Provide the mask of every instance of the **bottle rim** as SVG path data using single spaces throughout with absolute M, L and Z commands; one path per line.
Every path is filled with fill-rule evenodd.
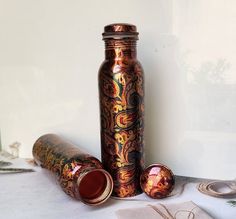
M 82 176 L 78 178 L 77 183 L 80 200 L 84 203 L 91 206 L 98 205 L 103 203 L 111 196 L 113 189 L 113 180 L 111 176 L 107 171 L 103 169 L 99 169 L 95 168 L 96 169 L 92 169 L 84 173 Z M 81 193 L 81 184 L 82 184 L 84 180 L 90 180 L 89 178 L 92 173 L 95 173 L 93 172 L 97 172 L 100 174 L 105 177 L 105 186 L 101 184 L 100 187 L 103 188 L 101 193 L 95 197 L 91 197 L 91 198 L 86 197 L 82 194 Z M 98 184 L 98 181 L 97 182 Z

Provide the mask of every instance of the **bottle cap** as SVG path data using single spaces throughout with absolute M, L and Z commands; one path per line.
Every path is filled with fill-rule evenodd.
M 170 194 L 174 187 L 175 181 L 174 175 L 170 169 L 166 166 L 161 164 L 153 164 L 149 166 L 142 172 L 140 179 L 140 184 L 142 189 L 146 194 L 152 198 L 158 199 L 167 197 Z
M 123 23 L 113 23 L 115 24 L 111 24 L 104 27 L 103 39 L 113 38 L 114 39 L 127 38 L 138 39 L 138 34 L 136 26 L 131 24 Z

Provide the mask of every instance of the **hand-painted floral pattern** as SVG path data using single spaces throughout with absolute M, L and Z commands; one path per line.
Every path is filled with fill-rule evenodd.
M 145 170 L 142 174 L 140 180 L 141 186 L 143 190 L 146 194 L 152 198 L 157 198 L 155 199 L 167 197 L 170 194 L 174 187 L 175 181 L 174 176 L 171 170 L 165 166 L 161 164 L 153 164 L 145 169 Z
M 78 177 L 87 172 L 93 168 L 102 168 L 102 165 L 100 161 L 90 155 L 84 153 L 78 148 L 69 143 L 64 141 L 56 135 L 52 134 L 48 134 L 39 138 L 35 143 L 33 149 L 33 154 L 35 161 L 43 167 L 55 173 L 57 176 L 60 184 L 65 193 L 75 198 L 80 199 L 78 190 L 75 190 L 79 187 L 74 186 L 74 182 L 76 184 Z
M 116 40 L 116 42 L 108 41 L 106 43 L 106 47 L 111 49 L 105 51 L 108 58 L 103 64 L 100 69 L 99 76 L 100 105 L 101 125 L 101 134 L 102 160 L 104 167 L 112 176 L 114 184 L 113 196 L 124 197 L 134 196 L 142 192 L 139 183 L 140 175 L 143 169 L 143 125 L 144 107 L 143 72 L 140 64 L 135 57 L 136 52 L 134 48 L 129 48 L 130 44 L 135 45 L 134 41 L 128 42 L 121 41 Z

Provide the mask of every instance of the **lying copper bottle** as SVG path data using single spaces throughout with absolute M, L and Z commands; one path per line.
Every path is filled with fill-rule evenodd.
M 110 197 L 113 187 L 113 182 L 111 177 L 109 173 L 103 169 L 100 161 L 94 157 L 81 151 L 79 148 L 64 140 L 58 136 L 54 134 L 47 134 L 40 137 L 35 143 L 33 147 L 33 155 L 36 163 L 49 170 L 56 174 L 59 180 L 60 184 L 62 188 L 67 194 L 76 199 L 80 200 L 86 204 L 91 205 L 96 205 L 100 204 L 104 202 Z
M 102 160 L 104 167 L 112 176 L 114 184 L 113 196 L 122 197 L 127 197 L 136 195 L 142 192 L 139 181 L 141 172 L 142 172 L 144 163 L 143 158 L 143 136 L 144 128 L 143 124 L 144 116 L 144 90 L 143 71 L 141 65 L 136 57 L 136 42 L 138 38 L 138 33 L 135 26 L 130 24 L 112 24 L 104 27 L 103 39 L 105 42 L 105 60 L 102 64 L 99 71 L 99 85 L 100 107 Z

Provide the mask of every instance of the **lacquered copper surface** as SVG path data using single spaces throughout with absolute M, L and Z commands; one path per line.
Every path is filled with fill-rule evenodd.
M 81 200 L 86 204 L 95 205 L 100 204 L 106 200 L 110 196 L 112 189 L 113 183 L 110 174 L 104 170 L 100 161 L 96 158 L 90 155 L 85 153 L 71 143 L 67 142 L 58 136 L 54 134 L 48 134 L 40 137 L 35 143 L 33 147 L 33 155 L 36 162 L 43 167 L 51 171 L 57 175 L 60 184 L 65 193 L 66 193 L 72 197 Z M 94 185 L 94 178 L 97 178 L 96 185 Z
M 115 24 L 111 24 L 104 27 L 104 34 L 106 34 L 108 32 L 126 32 L 137 33 L 137 29 L 135 25 L 124 23 L 113 23 Z
M 119 24 L 105 26 L 105 32 L 102 36 L 106 35 L 106 31 L 112 32 L 111 36 L 115 38 L 104 38 L 105 42 L 105 60 L 101 66 L 99 72 L 100 115 L 101 117 L 101 137 L 102 159 L 104 167 L 112 176 L 114 184 L 113 196 L 124 197 L 134 196 L 142 192 L 139 181 L 141 172 L 142 172 L 144 163 L 143 158 L 144 104 L 144 90 L 143 71 L 141 66 L 136 57 L 136 37 L 131 35 L 127 36 L 127 32 L 133 32 L 137 33 L 135 25 Z M 124 36 L 117 38 L 116 35 L 117 31 L 123 33 L 118 36 Z
M 167 197 L 170 194 L 174 187 L 175 181 L 174 176 L 171 170 L 167 167 L 161 164 L 153 164 L 145 169 L 142 174 L 140 178 L 140 183 L 143 191 L 149 196 L 156 199 L 163 198 Z
M 103 39 L 112 38 L 118 38 L 122 36 L 122 39 L 127 38 L 127 37 L 132 38 L 137 40 L 138 38 L 138 33 L 136 28 L 137 27 L 131 24 L 127 24 L 123 23 L 124 24 L 111 24 L 104 27 Z

